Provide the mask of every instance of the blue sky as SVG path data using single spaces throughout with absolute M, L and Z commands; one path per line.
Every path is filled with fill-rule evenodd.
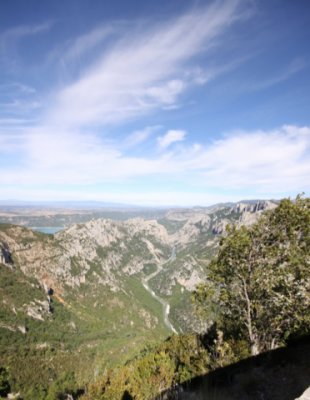
M 310 193 L 310 1 L 272 0 L 268 1 L 244 0 L 211 1 L 169 0 L 163 2 L 145 1 L 57 0 L 13 0 L 0 2 L 0 199 L 37 200 L 98 200 L 149 205 L 206 205 L 222 201 L 236 201 L 241 199 L 294 197 L 299 192 Z

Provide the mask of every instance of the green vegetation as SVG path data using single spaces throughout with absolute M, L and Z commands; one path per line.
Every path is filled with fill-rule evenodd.
M 83 322 L 66 307 L 54 298 L 52 300 L 52 313 L 45 312 L 41 313 L 43 320 L 35 319 L 27 314 L 28 307 L 39 308 L 41 302 L 46 301 L 46 295 L 36 280 L 25 276 L 17 269 L 12 270 L 1 264 L 0 269 L 0 296 L 2 300 L 0 311 L 0 349 L 1 387 L 7 381 L 12 391 L 21 393 L 24 400 L 44 399 L 51 381 L 55 381 L 64 374 L 75 371 L 79 378 L 79 383 L 82 384 L 82 377 L 86 380 L 92 376 L 91 362 L 93 362 L 93 355 L 87 348 L 78 354 L 79 343 L 79 334 L 83 329 Z M 84 360 L 79 360 L 82 353 Z M 2 371 L 9 371 L 6 375 Z
M 83 400 L 93 400 L 150 399 L 169 388 L 209 371 L 234 363 L 247 357 L 285 344 L 286 340 L 310 333 L 309 262 L 310 200 L 298 197 L 295 202 L 283 200 L 275 210 L 266 212 L 259 221 L 251 227 L 229 228 L 226 236 L 221 242 L 219 253 L 209 265 L 206 283 L 198 287 L 194 295 L 195 304 L 203 317 L 208 319 L 208 331 L 204 336 L 190 335 L 174 336 L 154 349 L 149 349 L 123 366 L 107 371 L 96 383 L 89 385 Z M 251 386 L 256 385 L 251 376 L 249 381 L 242 382 L 246 391 L 252 390 Z
M 9 392 L 10 394 L 10 389 L 9 376 L 8 371 L 4 368 L 0 367 L 0 397 L 8 396 L 7 395 Z
M 159 223 L 164 226 L 169 234 L 173 234 L 183 227 L 185 225 L 186 221 L 187 220 L 182 221 L 178 221 L 172 220 L 165 218 L 161 218 L 163 219 L 159 219 L 158 222 Z
M 147 276 L 153 273 L 157 270 L 157 267 L 155 263 L 145 263 L 144 265 L 143 263 L 143 268 L 142 270 L 143 274 Z
M 204 348 L 200 339 L 194 335 L 186 335 L 182 336 L 173 336 L 163 343 L 154 349 L 147 349 L 138 357 L 132 360 L 123 366 L 112 370 L 107 370 L 99 381 L 89 386 L 83 400 L 116 400 L 123 399 L 127 393 L 128 398 L 133 398 L 139 400 L 144 400 L 152 398 L 161 391 L 177 383 L 186 381 L 193 377 L 204 373 L 208 371 L 209 357 L 207 352 Z
M 173 386 L 255 354 L 284 345 L 290 339 L 310 333 L 310 284 L 309 280 L 310 216 L 310 200 L 299 197 L 295 201 L 283 200 L 275 210 L 266 212 L 257 223 L 249 227 L 229 228 L 219 247 L 214 246 L 218 241 L 212 232 L 214 219 L 195 243 L 188 243 L 176 251 L 176 258 L 172 257 L 149 283 L 153 290 L 169 303 L 171 310 L 170 318 L 174 326 L 188 334 L 173 336 L 163 342 L 169 332 L 164 324 L 162 306 L 143 286 L 141 279 L 155 272 L 158 266 L 147 246 L 146 239 L 152 243 L 163 259 L 171 255 L 171 248 L 140 232 L 122 241 L 124 251 L 118 254 L 121 263 L 113 269 L 104 269 L 104 264 L 110 260 L 115 248 L 96 247 L 97 257 L 82 259 L 79 254 L 70 256 L 71 265 L 70 278 L 79 278 L 84 261 L 88 267 L 86 281 L 71 288 L 69 279 L 51 295 L 50 309 L 46 308 L 47 294 L 36 280 L 23 274 L 17 262 L 19 254 L 15 254 L 14 267 L 0 264 L 0 396 L 5 396 L 9 391 L 20 392 L 23 400 L 62 400 L 68 394 L 88 400 L 150 399 Z M 61 253 L 61 242 L 48 235 L 29 232 L 23 228 L 1 225 L 0 229 L 21 244 L 21 253 L 39 242 L 38 249 L 53 246 Z M 191 293 L 177 282 L 190 277 L 192 266 L 206 277 L 206 282 L 198 287 L 191 303 Z M 198 308 L 201 325 L 208 328 L 204 335 L 188 333 L 187 326 L 199 318 L 194 313 L 194 307 Z M 218 214 L 233 222 L 240 218 L 238 213 L 228 215 L 227 210 L 220 210 Z M 136 273 L 131 276 L 123 271 L 134 258 Z M 216 256 L 210 263 L 209 258 L 216 252 Z M 178 222 L 169 229 L 177 229 Z M 115 242 L 116 250 L 121 245 Z M 171 287 L 171 279 L 176 280 Z M 109 279 L 110 286 L 104 283 Z
M 10 385 L 12 392 L 20 392 L 24 400 L 46 399 L 51 400 L 61 399 L 61 394 L 65 388 L 67 393 L 75 393 L 93 378 L 95 374 L 101 373 L 108 367 L 114 367 L 134 356 L 148 343 L 155 343 L 167 337 L 168 331 L 162 321 L 162 306 L 149 295 L 137 278 L 126 278 L 122 283 L 125 289 L 114 293 L 104 285 L 94 285 L 90 282 L 74 289 L 66 287 L 66 294 L 60 302 L 56 296 L 52 296 L 52 313 L 42 313 L 43 320 L 34 319 L 27 314 L 28 307 L 40 306 L 40 302 L 47 301 L 46 293 L 35 279 L 27 277 L 15 266 L 11 269 L 0 264 L 0 296 L 2 300 L 0 307 L 0 366 L 11 373 L 6 380 Z M 75 265 L 78 266 L 78 259 L 74 259 Z M 74 374 L 74 381 L 68 378 Z
M 216 321 L 226 334 L 238 335 L 247 339 L 253 355 L 282 345 L 289 336 L 310 332 L 310 284 L 309 259 L 310 237 L 310 199 L 304 199 L 299 196 L 295 202 L 288 200 L 282 200 L 276 210 L 265 212 L 257 223 L 248 228 L 243 226 L 239 230 L 235 227 L 229 229 L 227 237 L 223 238 L 218 256 L 209 264 L 208 281 L 197 289 L 195 296 L 196 301 L 207 314 L 215 316 Z
M 169 318 L 173 325 L 179 332 L 184 333 L 193 333 L 202 330 L 199 329 L 201 324 L 199 319 L 195 312 L 195 309 L 192 300 L 190 291 L 188 291 L 179 285 L 177 284 L 173 289 L 168 301 L 170 305 L 171 309 L 170 313 Z M 197 329 L 189 328 L 191 326 Z
M 61 387 L 66 381 L 61 377 L 75 374 L 75 385 L 68 386 L 72 393 L 84 386 L 96 373 L 101 373 L 108 367 L 112 367 L 133 357 L 147 343 L 155 343 L 166 337 L 168 332 L 162 322 L 162 307 L 146 291 L 138 280 L 133 278 L 125 282 L 127 294 L 123 291 L 113 293 L 103 285 L 95 287 L 86 284 L 74 290 L 68 288 L 63 304 L 52 295 L 52 313 L 42 314 L 44 321 L 35 319 L 27 315 L 28 306 L 36 305 L 46 300 L 46 295 L 36 280 L 25 276 L 20 270 L 14 267 L 12 270 L 1 264 L 0 269 L 0 296 L 3 301 L 0 306 L 0 366 L 10 372 L 9 383 L 13 392 L 20 392 L 24 400 L 45 399 L 47 395 L 48 400 L 62 398 L 55 394 L 62 391 Z M 48 389 L 50 382 L 56 382 L 56 389 Z

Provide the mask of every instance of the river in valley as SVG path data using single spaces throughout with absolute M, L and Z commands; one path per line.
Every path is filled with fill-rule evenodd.
M 170 309 L 170 304 L 159 296 L 149 287 L 148 282 L 153 278 L 159 273 L 162 271 L 164 265 L 176 259 L 176 251 L 173 247 L 172 252 L 172 253 L 169 259 L 163 263 L 157 266 L 157 270 L 149 275 L 141 281 L 145 289 L 150 293 L 152 297 L 158 301 L 162 306 L 163 310 L 163 314 L 164 322 L 167 328 L 174 333 L 178 333 L 177 331 L 172 324 L 169 319 Z

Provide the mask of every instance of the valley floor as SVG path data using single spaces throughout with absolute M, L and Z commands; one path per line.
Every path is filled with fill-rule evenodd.
M 164 265 L 172 261 L 176 258 L 176 252 L 175 248 L 173 248 L 172 253 L 169 259 L 162 264 L 157 266 L 157 267 L 156 271 L 152 273 L 145 278 L 144 278 L 142 282 L 144 287 L 151 295 L 154 299 L 155 299 L 162 305 L 163 309 L 163 317 L 164 323 L 168 329 L 172 332 L 177 334 L 178 332 L 177 331 L 172 324 L 169 319 L 170 309 L 170 304 L 166 301 L 160 297 L 152 290 L 148 284 L 149 281 L 157 276 L 162 270 Z

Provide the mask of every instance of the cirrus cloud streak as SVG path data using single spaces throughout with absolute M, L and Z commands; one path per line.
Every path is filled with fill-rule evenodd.
M 3 156 L 7 151 L 14 152 L 14 137 L 15 139 L 15 150 L 21 152 L 20 164 L 1 169 L 0 182 L 1 186 L 10 185 L 26 185 L 33 186 L 46 184 L 59 185 L 65 193 L 67 185 L 96 185 L 102 188 L 112 182 L 121 189 L 123 182 L 139 183 L 139 180 L 152 177 L 158 178 L 164 183 L 182 182 L 182 190 L 191 187 L 211 193 L 221 188 L 241 193 L 249 191 L 256 195 L 268 193 L 275 196 L 290 191 L 300 191 L 309 190 L 310 162 L 308 155 L 310 150 L 310 127 L 284 126 L 272 131 L 240 132 L 232 132 L 206 146 L 184 142 L 176 147 L 160 153 L 155 152 L 147 157 L 133 157 L 123 153 L 121 148 L 94 135 L 85 136 L 74 133 L 63 135 L 48 131 L 20 136 L 2 138 L 1 152 Z

